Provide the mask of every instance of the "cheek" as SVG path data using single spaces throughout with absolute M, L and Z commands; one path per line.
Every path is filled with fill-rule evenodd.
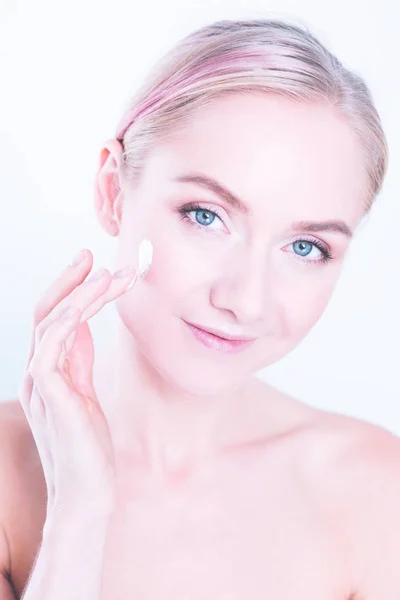
M 149 272 L 146 277 L 146 282 L 150 285 L 165 291 L 175 296 L 185 289 L 192 289 L 192 287 L 198 285 L 203 281 L 209 279 L 211 264 L 204 251 L 195 246 L 184 242 L 181 238 L 176 237 L 175 239 L 166 240 L 160 243 L 153 243 L 154 247 L 153 261 Z
M 330 300 L 336 283 L 330 278 L 325 278 L 320 281 L 316 280 L 304 281 L 303 285 L 286 293 L 285 298 L 285 306 L 286 324 L 292 336 L 302 336 L 306 334 L 311 327 L 313 327 L 323 314 Z

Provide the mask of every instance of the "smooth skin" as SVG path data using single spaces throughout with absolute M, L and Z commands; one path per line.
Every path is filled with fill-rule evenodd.
M 354 231 L 363 215 L 364 172 L 359 147 L 348 126 L 330 110 L 263 97 L 224 98 L 196 114 L 188 128 L 150 156 L 141 188 L 133 192 L 123 180 L 115 187 L 122 148 L 114 139 L 103 149 L 97 177 L 96 212 L 106 232 L 118 236 L 117 269 L 133 262 L 139 241 L 147 236 L 154 245 L 154 260 L 148 276 L 127 291 L 128 282 L 114 282 L 108 272 L 100 283 L 84 283 L 94 261 L 89 250 L 82 264 L 68 268 L 44 296 L 35 313 L 35 343 L 30 376 L 37 379 L 37 393 L 65 431 L 48 436 L 28 415 L 28 395 L 1 405 L 1 478 L 5 493 L 0 515 L 4 530 L 1 562 L 20 596 L 40 543 L 51 479 L 58 469 L 41 464 L 41 455 L 66 456 L 70 439 L 66 430 L 80 431 L 79 449 L 84 461 L 74 460 L 71 467 L 90 477 L 85 487 L 67 495 L 68 479 L 61 460 L 59 467 L 61 496 L 56 498 L 67 512 L 77 493 L 84 514 L 90 489 L 95 512 L 111 513 L 104 562 L 103 599 L 180 599 L 256 600 L 268 597 L 289 600 L 397 600 L 400 592 L 400 515 L 400 440 L 386 430 L 360 420 L 314 409 L 252 377 L 256 371 L 278 360 L 298 344 L 323 313 L 339 275 L 349 240 L 340 233 L 324 232 L 312 235 L 330 248 L 334 257 L 331 263 L 305 266 L 304 257 L 295 256 L 291 243 L 311 236 L 287 230 L 292 221 L 342 219 Z M 243 354 L 220 356 L 197 344 L 182 322 L 183 318 L 256 336 L 256 341 Z M 93 374 L 93 345 L 87 321 L 113 299 L 122 322 L 115 345 L 99 362 L 98 378 Z M 248 203 L 254 216 L 239 214 L 217 196 L 170 180 L 194 169 L 215 177 Z M 196 199 L 211 210 L 216 206 L 222 218 L 211 235 L 182 221 L 177 209 Z M 73 320 L 68 327 L 52 320 L 71 304 L 79 306 L 82 321 L 72 346 Z M 50 405 L 55 363 L 64 383 L 62 401 Z M 102 426 L 83 436 L 81 427 L 91 427 L 86 407 L 93 406 Z M 114 454 L 113 477 L 100 477 L 109 456 L 109 440 Z M 63 364 L 62 338 L 66 341 L 70 371 Z M 314 246 L 313 260 L 321 256 Z M 121 194 L 126 207 L 121 215 Z M 79 398 L 86 409 L 78 411 Z
M 70 291 L 71 268 L 67 268 L 68 276 L 62 276 L 39 303 L 35 311 L 37 323 L 26 373 L 19 395 L 26 416 L 35 439 L 43 467 L 47 488 L 47 514 L 50 518 L 53 512 L 72 512 L 73 506 L 84 507 L 86 502 L 88 513 L 96 516 L 97 509 L 99 517 L 113 512 L 115 491 L 114 454 L 108 424 L 99 404 L 93 384 L 93 340 L 86 321 L 107 303 L 126 291 L 138 276 L 133 271 L 122 277 L 118 273 L 112 278 L 107 270 L 101 269 L 81 285 Z M 78 335 L 83 343 L 75 343 Z M 89 253 L 85 252 L 83 257 L 88 258 Z M 65 286 L 69 286 L 65 297 Z

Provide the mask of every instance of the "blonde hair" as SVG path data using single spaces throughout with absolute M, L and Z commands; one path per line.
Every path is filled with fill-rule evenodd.
M 305 26 L 272 19 L 224 20 L 200 28 L 183 39 L 156 63 L 143 84 L 130 101 L 127 109 L 117 128 L 116 138 L 120 141 L 124 149 L 120 166 L 122 175 L 132 183 L 139 182 L 147 154 L 159 142 L 165 142 L 169 136 L 185 125 L 193 111 L 226 94 L 257 92 L 280 94 L 296 101 L 325 103 L 336 108 L 347 121 L 360 140 L 360 148 L 364 156 L 367 177 L 365 207 L 367 212 L 381 188 L 388 164 L 388 151 L 386 138 L 370 92 L 362 78 L 344 67 Z

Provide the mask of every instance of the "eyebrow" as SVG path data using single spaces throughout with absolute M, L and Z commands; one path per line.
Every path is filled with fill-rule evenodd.
M 197 173 L 188 173 L 177 177 L 173 179 L 174 182 L 185 183 L 192 183 L 203 187 L 210 190 L 214 193 L 219 196 L 228 204 L 240 212 L 248 215 L 252 214 L 251 208 L 218 181 L 208 176 Z M 321 222 L 315 221 L 303 221 L 292 222 L 291 229 L 298 232 L 306 231 L 313 232 L 326 231 L 340 233 L 350 238 L 354 235 L 351 229 L 343 220 L 330 220 Z
M 328 231 L 342 234 L 350 238 L 353 236 L 353 233 L 349 226 L 343 221 L 339 220 L 330 220 L 328 221 L 319 222 L 313 221 L 300 221 L 292 223 L 292 229 L 297 232 L 306 231 L 313 232 Z
M 195 173 L 190 173 L 188 174 L 182 175 L 174 179 L 173 181 L 191 183 L 197 184 L 210 190 L 219 196 L 229 204 L 241 212 L 247 214 L 251 214 L 250 208 L 241 200 L 223 185 L 211 177 Z

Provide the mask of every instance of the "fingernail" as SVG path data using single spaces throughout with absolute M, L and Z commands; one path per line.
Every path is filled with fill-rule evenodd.
M 71 263 L 70 266 L 76 266 L 80 263 L 82 262 L 86 255 L 86 249 L 82 249 L 75 257 Z
M 134 267 L 130 266 L 128 266 L 115 272 L 113 275 L 114 278 L 121 278 L 130 275 L 136 274 Z

